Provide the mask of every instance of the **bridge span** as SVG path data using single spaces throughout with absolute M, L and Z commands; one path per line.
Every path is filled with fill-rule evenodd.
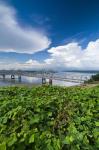
M 1 75 L 4 80 L 8 74 L 9 75 L 11 76 L 11 80 L 14 80 L 16 77 L 17 76 L 20 83 L 21 81 L 22 76 L 32 77 L 41 78 L 42 80 L 42 84 L 46 84 L 46 79 L 49 79 L 49 84 L 52 85 L 53 80 L 57 80 L 69 82 L 82 83 L 90 78 L 88 75 L 77 75 L 75 74 L 74 76 L 74 74 L 70 76 L 69 74 L 65 75 L 66 76 L 61 76 L 57 75 L 54 73 L 38 73 L 30 71 L 25 71 L 11 70 L 0 70 L 0 77 Z

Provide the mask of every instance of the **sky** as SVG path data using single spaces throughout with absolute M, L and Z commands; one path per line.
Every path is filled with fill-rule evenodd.
M 43 69 L 60 70 L 60 69 L 65 70 L 99 70 L 99 0 L 27 0 L 0 0 L 0 69 L 12 69 L 39 70 Z

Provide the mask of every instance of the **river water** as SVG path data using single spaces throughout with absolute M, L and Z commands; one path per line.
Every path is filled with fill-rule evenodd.
M 6 76 L 6 78 L 4 81 L 1 76 L 0 78 L 0 86 L 9 86 L 21 84 L 32 85 L 41 85 L 42 83 L 42 79 L 33 77 L 28 77 L 22 76 L 21 81 L 20 83 L 18 80 L 18 79 L 17 75 L 15 80 L 11 80 L 10 77 L 11 76 Z M 66 77 L 67 76 L 69 77 L 74 76 L 78 76 L 78 78 L 81 76 L 87 76 L 87 78 L 88 78 L 92 77 L 90 76 L 96 73 L 87 73 L 73 72 L 57 72 L 59 73 L 54 73 L 54 76 Z M 73 86 L 81 84 L 82 83 L 77 82 L 79 83 L 70 82 L 55 80 L 53 80 L 53 85 L 64 86 Z

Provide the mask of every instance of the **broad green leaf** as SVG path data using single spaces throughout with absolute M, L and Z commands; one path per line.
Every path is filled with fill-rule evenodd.
M 17 138 L 15 133 L 14 135 L 10 135 L 12 136 L 8 139 L 8 145 L 9 147 L 16 143 L 17 142 Z
M 33 143 L 34 141 L 34 135 L 33 133 L 29 139 L 29 143 Z
M 6 150 L 6 143 L 4 141 L 1 145 L 0 143 L 0 150 Z
M 66 136 L 65 140 L 62 142 L 65 144 L 71 144 L 74 140 L 75 139 L 71 136 Z
M 99 126 L 99 122 L 95 122 L 95 124 L 98 128 Z
M 36 115 L 35 116 L 34 115 L 32 119 L 31 117 L 30 124 L 39 123 L 40 118 L 38 117 L 40 116 Z

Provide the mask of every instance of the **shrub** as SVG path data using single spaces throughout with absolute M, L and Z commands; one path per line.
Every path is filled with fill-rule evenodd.
M 87 81 L 84 82 L 86 83 L 91 83 L 95 81 L 99 81 L 99 74 L 95 74 L 97 75 L 92 75 L 92 77 Z
M 98 118 L 99 93 L 99 87 L 89 88 L 83 88 L 77 87 L 71 88 L 49 87 L 36 87 L 32 88 L 18 87 L 8 87 L 6 88 L 0 88 L 0 150 L 98 150 L 99 146 L 99 134 L 98 129 L 99 125 Z

